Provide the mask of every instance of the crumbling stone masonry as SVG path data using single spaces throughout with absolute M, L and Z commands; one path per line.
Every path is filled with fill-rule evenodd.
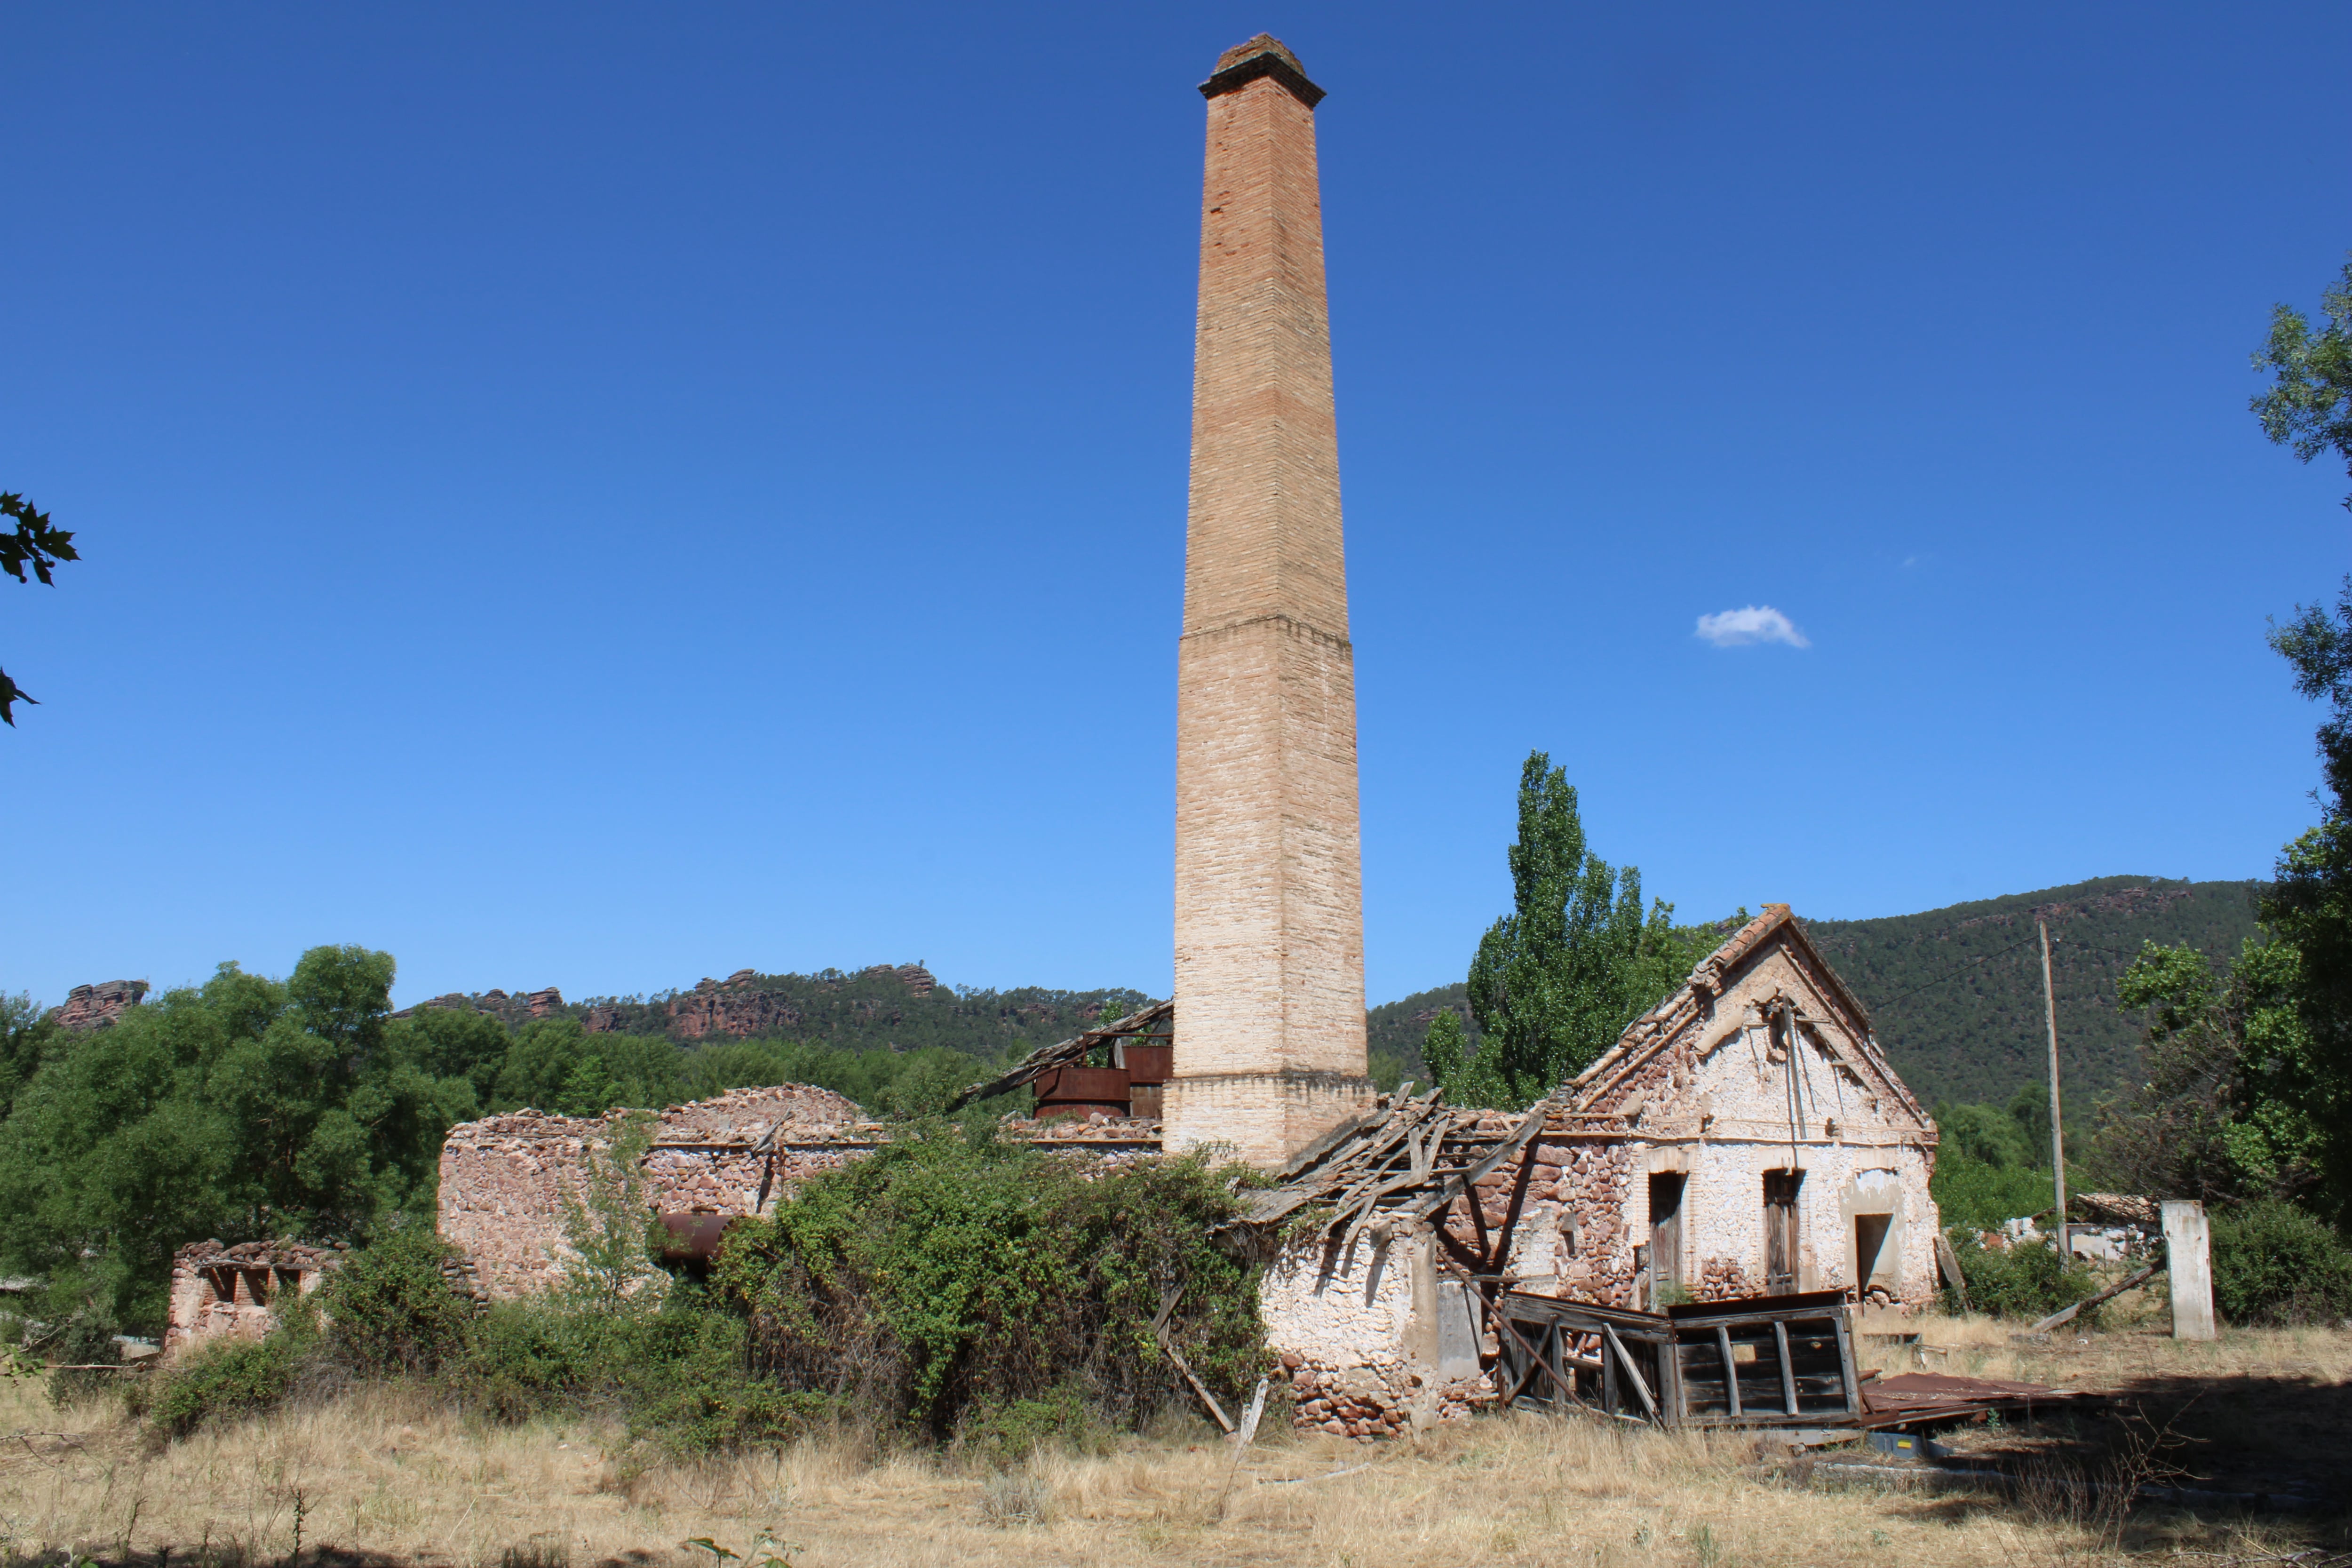
M 439 1231 L 469 1262 L 490 1300 L 524 1297 L 559 1282 L 564 1267 L 563 1201 L 578 1188 L 586 1149 L 611 1139 L 625 1111 L 594 1118 L 571 1118 L 526 1110 L 457 1125 L 446 1138 L 439 1170 Z M 646 1163 L 656 1209 L 663 1212 L 748 1215 L 790 1184 L 875 1147 L 876 1130 L 853 1100 L 811 1085 L 786 1085 L 741 1090 L 660 1111 Z
M 320 1288 L 328 1272 L 341 1265 L 342 1248 L 288 1241 L 253 1242 L 226 1246 L 215 1239 L 184 1245 L 175 1254 L 171 1277 L 167 1330 L 163 1348 L 166 1355 L 221 1336 L 261 1338 L 276 1324 L 275 1310 L 289 1291 L 303 1297 Z
M 581 1119 L 526 1110 L 457 1125 L 446 1135 L 440 1163 L 438 1230 L 460 1252 L 486 1300 L 519 1300 L 560 1283 L 569 1252 L 562 1226 L 565 1195 L 577 1193 L 588 1149 L 609 1142 L 627 1111 Z M 844 1096 L 805 1084 L 746 1089 L 661 1110 L 645 1163 L 651 1209 L 660 1214 L 746 1215 L 762 1213 L 810 1175 L 836 1168 L 877 1148 L 887 1132 Z M 1006 1121 L 999 1136 L 1077 1154 L 1097 1163 L 1115 1164 L 1160 1152 L 1160 1124 L 1097 1116 L 1043 1123 Z

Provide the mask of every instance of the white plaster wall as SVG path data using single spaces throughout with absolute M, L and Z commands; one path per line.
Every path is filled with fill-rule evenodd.
M 1323 1273 L 1324 1247 L 1311 1244 L 1288 1248 L 1262 1276 L 1260 1305 L 1270 1345 L 1278 1352 L 1294 1352 L 1322 1365 L 1366 1365 L 1402 1359 L 1412 1312 L 1412 1243 L 1403 1240 L 1378 1249 L 1360 1236 L 1328 1278 Z

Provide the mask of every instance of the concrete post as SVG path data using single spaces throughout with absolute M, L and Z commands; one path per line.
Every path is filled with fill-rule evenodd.
M 1275 1165 L 1370 1100 L 1365 1035 L 1355 710 L 1313 109 L 1324 95 L 1279 41 L 1263 35 L 1224 53 L 1206 83 L 1207 117 L 1184 608 L 1180 642 L 1175 857 L 1173 1073 L 1163 1092 L 1163 1134 L 1171 1151 L 1221 1142 L 1252 1163 Z
M 2167 1251 L 2174 1337 L 2179 1340 L 2210 1341 L 2217 1338 L 2211 1286 L 2210 1224 L 2200 1201 L 2167 1199 L 2161 1205 L 2162 1225 Z

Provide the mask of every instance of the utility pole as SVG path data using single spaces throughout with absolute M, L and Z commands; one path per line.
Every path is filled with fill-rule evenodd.
M 2067 1225 L 2067 1201 L 2060 1096 L 2059 1067 L 2050 942 L 2045 921 L 2038 921 L 2044 982 L 2046 1020 L 2049 1049 L 2049 1089 L 2051 1132 L 2055 1188 L 2055 1218 L 2061 1259 L 2070 1255 Z

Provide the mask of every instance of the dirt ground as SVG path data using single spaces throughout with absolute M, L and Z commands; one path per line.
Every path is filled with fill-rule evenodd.
M 488 1426 L 403 1390 L 371 1391 L 157 1448 L 107 1404 L 57 1410 L 29 1384 L 0 1392 L 0 1558 L 16 1564 L 79 1556 L 159 1568 L 247 1568 L 286 1563 L 299 1541 L 304 1564 L 447 1564 L 454 1568 L 730 1568 L 698 1537 L 759 1568 L 771 1558 L 798 1565 L 1347 1564 L 1856 1564 L 2177 1561 L 2213 1563 L 2326 1563 L 2352 1549 L 2344 1516 L 2120 1504 L 2128 1489 L 2076 1482 L 2152 1477 L 2219 1490 L 2315 1489 L 2344 1509 L 2352 1466 L 2352 1331 L 2233 1331 L 2211 1345 L 2178 1345 L 2128 1308 L 2104 1330 L 2017 1345 L 2004 1324 L 1930 1319 L 1916 1343 L 1869 1342 L 1864 1363 L 2048 1382 L 2123 1394 L 2145 1415 L 1961 1429 L 1952 1445 L 2028 1468 L 2038 1483 L 2002 1493 L 1935 1493 L 1844 1474 L 1851 1454 L 1791 1465 L 1746 1441 L 1520 1413 L 1449 1426 L 1409 1444 L 1274 1436 L 1235 1461 L 1205 1430 L 1177 1426 L 1095 1455 L 1047 1455 L 1003 1474 L 843 1436 L 719 1463 L 656 1466 L 619 1430 L 587 1423 Z

